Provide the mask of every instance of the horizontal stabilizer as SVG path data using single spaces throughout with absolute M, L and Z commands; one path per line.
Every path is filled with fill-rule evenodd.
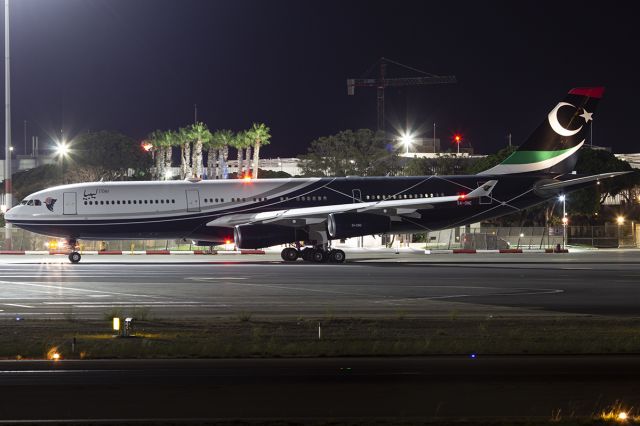
M 541 185 L 536 189 L 546 191 L 552 191 L 559 190 L 590 182 L 606 179 L 612 178 L 630 173 L 633 173 L 633 171 L 624 171 L 622 172 L 613 172 L 581 177 L 574 179 L 562 181 L 547 183 Z

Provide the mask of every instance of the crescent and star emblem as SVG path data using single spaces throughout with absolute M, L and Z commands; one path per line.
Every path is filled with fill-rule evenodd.
M 578 133 L 582 128 L 582 126 L 575 130 L 570 130 L 565 128 L 559 123 L 557 115 L 559 109 L 564 106 L 570 106 L 576 108 L 573 105 L 565 102 L 559 102 L 556 106 L 548 115 L 548 120 L 550 125 L 555 132 L 560 135 L 567 137 L 572 136 Z

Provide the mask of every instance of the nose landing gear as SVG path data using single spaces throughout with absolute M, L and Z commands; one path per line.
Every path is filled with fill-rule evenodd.
M 74 264 L 80 263 L 81 257 L 80 253 L 76 251 L 77 244 L 77 240 L 73 239 L 69 239 L 71 240 L 68 240 L 68 247 L 69 247 L 71 251 L 68 256 L 69 261 Z

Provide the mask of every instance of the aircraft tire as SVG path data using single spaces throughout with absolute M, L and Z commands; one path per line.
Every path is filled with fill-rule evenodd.
M 313 250 L 313 252 L 311 256 L 312 260 L 317 263 L 323 263 L 327 261 L 327 257 L 328 257 L 326 252 L 322 250 Z
M 344 251 L 343 251 L 339 249 L 333 249 L 329 254 L 329 260 L 333 263 L 344 263 L 346 259 L 346 255 L 345 255 Z
M 315 251 L 313 248 L 307 247 L 303 249 L 302 250 L 300 256 L 304 261 L 313 261 L 313 252 Z
M 70 262 L 74 264 L 80 263 L 81 257 L 80 253 L 74 251 L 70 253 L 68 257 Z
M 296 261 L 299 256 L 299 253 L 297 249 L 290 247 L 289 247 L 282 249 L 281 256 L 284 261 L 291 262 Z

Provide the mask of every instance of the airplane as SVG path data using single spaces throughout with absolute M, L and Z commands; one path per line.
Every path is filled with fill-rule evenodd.
M 65 238 L 70 248 L 69 261 L 77 264 L 82 258 L 76 250 L 78 240 L 157 239 L 193 240 L 197 245 L 213 245 L 234 242 L 239 249 L 254 249 L 284 244 L 290 245 L 281 251 L 282 260 L 290 262 L 300 259 L 313 262 L 344 263 L 346 258 L 344 251 L 329 248 L 332 240 L 369 235 L 425 232 L 461 226 L 501 216 L 543 203 L 559 194 L 578 190 L 627 172 L 580 176 L 572 173 L 598 102 L 604 94 L 603 86 L 571 89 L 563 100 L 555 105 L 541 123 L 516 151 L 498 165 L 475 175 L 456 175 L 304 178 L 164 181 L 99 182 L 62 185 L 31 194 L 5 214 L 6 221 L 20 228 L 40 234 Z

